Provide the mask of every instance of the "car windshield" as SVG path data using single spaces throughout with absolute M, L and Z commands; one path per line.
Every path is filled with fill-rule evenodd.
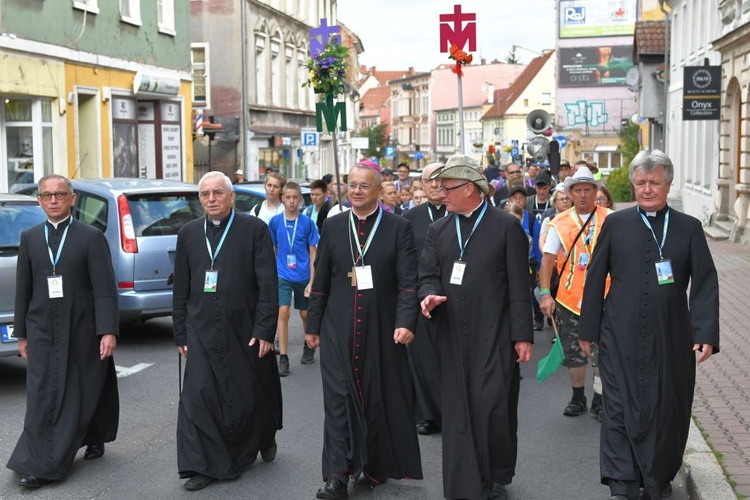
M 204 212 L 199 200 L 198 193 L 177 193 L 139 194 L 127 196 L 131 213 L 136 236 L 176 235 L 181 227 L 186 223 L 199 217 L 203 216 Z
M 0 202 L 0 248 L 18 247 L 20 244 L 20 236 L 22 232 L 38 224 L 42 223 L 45 219 L 44 213 L 38 205 L 30 204 L 13 204 Z

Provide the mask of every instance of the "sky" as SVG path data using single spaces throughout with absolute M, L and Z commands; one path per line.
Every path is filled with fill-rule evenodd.
M 539 53 L 544 49 L 554 49 L 555 39 L 555 0 L 416 0 L 337 0 L 338 20 L 354 32 L 362 41 L 364 52 L 359 59 L 361 65 L 374 66 L 382 70 L 402 70 L 412 66 L 418 71 L 428 71 L 440 64 L 449 62 L 447 53 L 440 53 L 439 14 L 453 14 L 454 5 L 460 4 L 462 12 L 477 14 L 477 50 L 473 52 L 475 63 L 484 57 L 488 62 L 494 59 L 504 60 L 514 44 Z M 516 54 L 522 63 L 528 63 L 537 54 L 518 48 Z

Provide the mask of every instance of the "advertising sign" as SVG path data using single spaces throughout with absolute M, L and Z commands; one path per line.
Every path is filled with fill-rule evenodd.
M 629 70 L 633 67 L 632 54 L 632 45 L 622 45 L 618 46 L 585 47 L 573 48 L 560 48 L 558 52 L 559 64 L 559 87 L 588 87 L 611 86 L 623 86 L 627 85 L 626 77 Z
M 601 37 L 608 36 L 633 36 L 637 14 L 637 0 L 560 0 L 559 11 L 559 39 L 572 38 Z
M 685 66 L 684 71 L 683 104 L 683 120 L 720 120 L 721 93 L 721 66 Z

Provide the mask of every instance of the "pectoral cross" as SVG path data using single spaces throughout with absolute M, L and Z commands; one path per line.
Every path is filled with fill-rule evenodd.
M 353 265 L 351 272 L 346 275 L 351 278 L 351 285 L 352 287 L 356 287 L 357 286 L 356 275 L 356 269 Z

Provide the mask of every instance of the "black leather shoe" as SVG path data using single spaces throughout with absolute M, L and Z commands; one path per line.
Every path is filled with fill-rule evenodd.
M 273 461 L 276 455 L 277 451 L 277 445 L 274 439 L 274 443 L 266 449 L 261 450 L 261 457 L 263 461 L 268 462 Z
M 200 490 L 204 488 L 216 480 L 216 479 L 200 474 L 195 474 L 185 483 L 184 488 L 189 491 L 195 491 Z
M 429 435 L 438 432 L 439 428 L 435 422 L 428 419 L 427 421 L 417 424 L 416 427 L 418 434 L 425 435 Z
M 614 495 L 610 497 L 610 500 L 627 500 L 627 496 L 623 495 Z
M 491 495 L 491 499 L 496 500 L 494 499 L 501 500 L 508 500 L 508 495 L 507 490 L 505 485 L 502 485 L 498 483 L 494 483 Z
M 98 444 L 88 445 L 84 453 L 83 458 L 85 460 L 94 460 L 102 457 L 105 451 L 105 446 L 102 442 L 102 444 Z
M 348 486 L 347 482 L 335 477 L 331 477 L 326 482 L 325 486 L 319 489 L 316 496 L 317 499 L 330 500 L 340 500 L 348 498 L 348 492 L 347 490 Z
M 42 486 L 50 483 L 50 480 L 40 478 L 32 475 L 28 475 L 19 480 L 19 485 L 28 488 L 38 488 Z
M 564 416 L 579 416 L 585 413 L 587 409 L 587 402 L 585 398 L 581 400 L 571 400 L 568 404 L 564 410 Z

